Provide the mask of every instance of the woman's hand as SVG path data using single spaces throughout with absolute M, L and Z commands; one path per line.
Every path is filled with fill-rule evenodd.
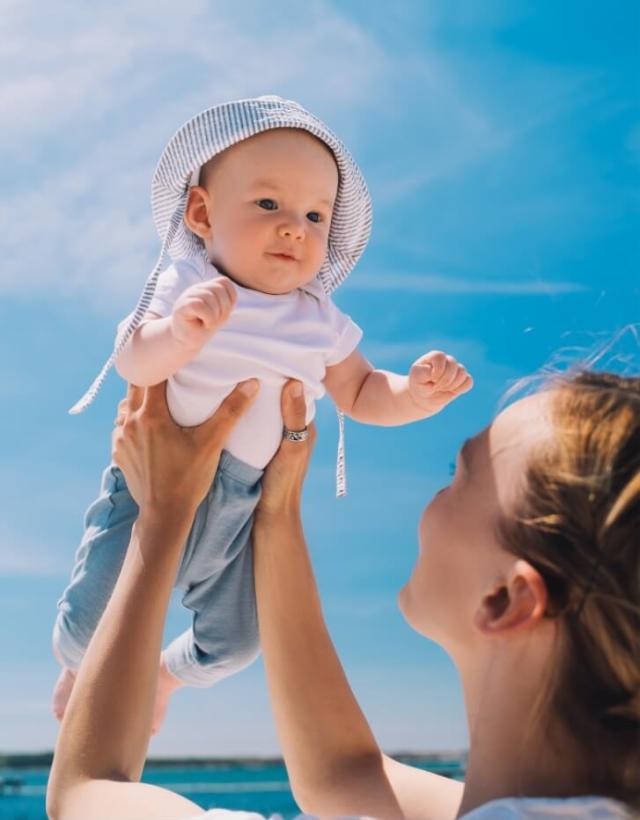
M 302 489 L 315 439 L 315 425 L 310 425 L 308 438 L 304 441 L 290 441 L 283 438 L 277 452 L 267 467 L 262 482 L 262 495 L 256 511 L 256 518 L 258 522 L 262 519 L 289 514 L 298 515 Z M 305 428 L 306 406 L 302 384 L 298 381 L 290 380 L 283 389 L 281 403 L 284 426 L 291 431 L 300 431 Z
M 258 380 L 252 379 L 238 385 L 224 401 L 212 417 L 199 426 L 184 428 L 178 426 L 171 417 L 166 402 L 166 382 L 145 389 L 130 385 L 126 399 L 119 404 L 116 425 L 112 437 L 112 455 L 115 462 L 123 471 L 130 492 L 142 511 L 155 510 L 164 512 L 177 508 L 194 511 L 208 492 L 217 468 L 221 451 L 233 427 L 248 408 L 259 388 Z

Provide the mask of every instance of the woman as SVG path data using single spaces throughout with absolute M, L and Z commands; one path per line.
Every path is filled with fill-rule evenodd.
M 294 794 L 303 810 L 323 816 L 356 815 L 427 818 L 560 817 L 624 818 L 640 808 L 640 508 L 640 380 L 586 373 L 560 381 L 504 410 L 489 427 L 462 447 L 454 480 L 429 503 L 420 521 L 420 550 L 415 570 L 400 596 L 401 609 L 413 627 L 442 644 L 455 661 L 463 680 L 471 739 L 466 785 L 397 763 L 382 754 L 350 690 L 324 624 L 300 520 L 300 497 L 312 441 L 285 441 L 267 471 L 254 529 L 254 558 L 261 639 L 274 712 Z M 258 385 L 249 381 L 232 394 L 213 419 L 201 427 L 181 431 L 168 417 L 162 385 L 147 390 L 131 389 L 114 434 L 114 454 L 141 509 L 120 579 L 85 659 L 62 726 L 50 781 L 49 808 L 52 818 L 196 818 L 199 807 L 177 795 L 139 782 L 150 730 L 162 627 L 183 542 L 198 504 L 207 491 L 224 439 Z M 283 416 L 290 431 L 303 429 L 305 407 L 299 383 L 291 382 L 283 393 Z

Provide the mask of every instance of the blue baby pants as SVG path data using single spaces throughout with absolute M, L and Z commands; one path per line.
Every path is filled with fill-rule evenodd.
M 177 638 L 164 650 L 163 657 L 170 672 L 184 683 L 193 686 L 207 686 L 249 665 L 260 654 L 255 601 L 251 535 L 254 511 L 260 496 L 262 471 L 223 451 L 211 488 L 199 507 L 184 549 L 175 585 L 184 592 L 182 602 L 193 614 L 192 627 Z M 84 536 L 77 552 L 70 582 L 58 604 L 58 612 L 53 635 L 54 651 L 67 667 L 77 669 L 113 590 L 125 557 L 133 524 L 138 516 L 138 507 L 129 492 L 122 471 L 113 463 L 103 472 L 100 495 L 86 511 Z

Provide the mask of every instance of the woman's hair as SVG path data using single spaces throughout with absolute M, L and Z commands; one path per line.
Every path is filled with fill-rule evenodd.
M 530 457 L 523 489 L 515 510 L 500 518 L 498 529 L 503 548 L 531 563 L 545 579 L 549 601 L 546 615 L 560 619 L 558 660 L 543 697 L 546 716 L 561 721 L 583 753 L 589 791 L 617 798 L 640 809 L 640 378 L 626 378 L 609 373 L 582 372 L 554 377 L 548 385 L 553 436 Z

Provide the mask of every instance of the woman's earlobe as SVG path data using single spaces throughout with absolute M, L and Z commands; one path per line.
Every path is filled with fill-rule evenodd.
M 538 571 L 526 561 L 518 560 L 513 566 L 508 576 L 488 594 L 484 596 L 474 618 L 474 623 L 477 629 L 486 636 L 501 636 L 514 631 L 533 627 L 543 618 L 547 607 L 547 590 L 544 580 Z

